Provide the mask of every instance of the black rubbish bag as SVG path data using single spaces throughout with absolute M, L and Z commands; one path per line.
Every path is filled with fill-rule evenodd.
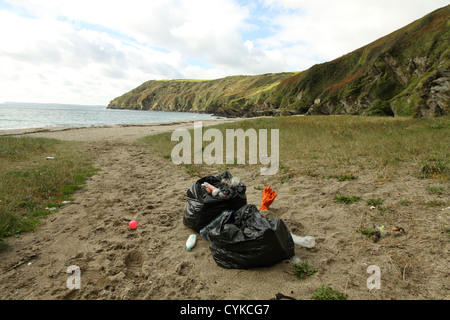
M 201 237 L 205 240 L 209 242 L 208 233 L 210 230 L 220 225 L 222 219 L 224 215 L 228 214 L 232 214 L 235 210 L 227 210 L 223 212 L 215 218 L 206 226 L 201 229 L 199 233 Z
M 183 219 L 184 224 L 195 231 L 198 232 L 218 216 L 225 210 L 237 210 L 247 204 L 246 187 L 240 180 L 232 176 L 230 172 L 226 171 L 218 175 L 212 176 L 207 176 L 200 179 L 188 189 L 186 198 L 187 203 Z M 207 192 L 201 185 L 206 182 L 217 188 L 222 192 L 221 196 L 218 195 L 214 196 Z
M 219 266 L 230 269 L 244 269 L 254 267 L 261 267 L 270 266 L 282 260 L 290 258 L 295 255 L 294 250 L 294 243 L 290 232 L 283 221 L 278 218 L 266 218 L 262 216 L 255 205 L 250 204 L 244 206 L 235 212 L 228 211 L 223 213 L 220 223 L 207 231 L 207 237 L 210 242 L 210 250 L 215 261 Z

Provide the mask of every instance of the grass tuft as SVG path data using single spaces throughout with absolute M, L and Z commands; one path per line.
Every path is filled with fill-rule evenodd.
M 313 300 L 347 300 L 347 294 L 338 291 L 329 286 L 322 285 L 321 287 L 320 287 L 316 290 L 311 298 Z
M 307 277 L 308 276 L 315 274 L 317 271 L 317 269 L 315 268 L 310 266 L 307 260 L 305 260 L 300 263 L 301 264 L 295 264 L 294 267 L 294 273 L 299 279 L 303 279 Z
M 340 203 L 344 204 L 349 205 L 360 200 L 361 198 L 360 196 L 348 195 L 339 195 L 339 194 L 335 196 L 335 200 L 339 203 Z

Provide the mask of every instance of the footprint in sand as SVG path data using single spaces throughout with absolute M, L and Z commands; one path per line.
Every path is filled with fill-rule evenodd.
M 128 253 L 125 259 L 126 272 L 125 272 L 128 277 L 137 277 L 139 274 L 142 268 L 143 263 L 145 259 L 140 251 L 133 251 L 129 253 Z
M 176 270 L 176 274 L 183 276 L 186 276 L 189 272 L 190 268 L 191 270 L 192 264 L 189 262 L 182 262 L 178 264 Z

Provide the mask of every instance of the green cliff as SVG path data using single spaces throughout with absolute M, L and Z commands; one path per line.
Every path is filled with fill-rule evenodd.
M 148 81 L 131 91 L 111 101 L 108 108 L 115 109 L 128 109 L 203 112 L 230 117 L 241 116 L 308 114 L 345 114 L 432 117 L 448 114 L 450 94 L 450 4 L 368 45 L 330 62 L 318 64 L 303 72 L 270 74 L 251 76 L 235 76 L 214 80 L 182 80 Z
M 111 101 L 108 108 L 121 109 L 178 111 L 201 112 L 219 114 L 225 116 L 241 116 L 245 113 L 251 112 L 255 105 L 267 99 L 276 86 L 280 84 L 281 80 L 286 79 L 296 73 L 280 73 L 278 74 L 269 74 L 253 76 L 232 76 L 215 80 L 154 80 L 146 82 L 129 92 Z

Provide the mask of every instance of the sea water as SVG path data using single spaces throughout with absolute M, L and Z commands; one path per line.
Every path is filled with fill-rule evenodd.
M 172 122 L 188 120 L 204 120 L 218 118 L 209 114 L 205 114 L 181 112 L 146 111 L 130 110 L 107 109 L 106 106 L 96 105 L 47 104 L 37 103 L 2 103 L 0 106 L 0 130 L 36 128 L 55 127 L 82 127 L 127 124 L 149 123 L 162 122 Z

